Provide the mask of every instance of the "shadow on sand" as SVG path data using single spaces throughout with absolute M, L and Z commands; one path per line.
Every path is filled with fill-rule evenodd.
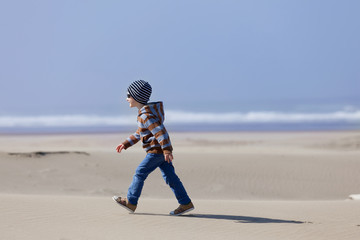
M 310 223 L 312 222 L 307 222 L 290 220 L 274 219 L 270 218 L 254 217 L 246 216 L 226 215 L 206 214 L 190 214 L 186 215 L 183 215 L 178 217 L 189 218 L 210 219 L 225 220 L 229 220 L 234 221 L 238 223 L 284 223 L 299 224 Z M 162 214 L 142 213 L 136 213 L 133 215 L 138 215 L 159 216 L 167 216 L 169 217 L 171 215 Z

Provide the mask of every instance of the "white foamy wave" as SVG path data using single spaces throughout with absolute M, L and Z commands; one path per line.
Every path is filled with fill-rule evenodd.
M 137 118 L 133 116 L 107 116 L 85 115 L 51 115 L 49 116 L 4 116 L 0 117 L 0 127 L 62 127 L 101 126 L 133 125 Z
M 360 122 L 360 111 L 349 112 L 347 111 L 340 111 L 329 113 L 295 113 L 273 112 L 259 112 L 237 113 L 238 112 L 230 113 L 196 113 L 173 111 L 169 111 L 167 117 L 167 122 L 186 123 L 285 123 L 328 122 Z
M 340 111 L 329 113 L 297 113 L 275 112 L 254 112 L 242 113 L 238 112 L 228 113 L 203 113 L 176 111 L 167 111 L 166 118 L 166 124 L 199 124 L 203 123 L 214 124 L 230 123 L 234 124 L 251 123 L 326 123 L 331 122 L 360 123 L 360 111 Z M 136 116 L 108 116 L 86 115 L 50 115 L 48 116 L 0 116 L 0 127 L 74 127 L 109 126 L 121 126 L 134 125 L 136 121 Z

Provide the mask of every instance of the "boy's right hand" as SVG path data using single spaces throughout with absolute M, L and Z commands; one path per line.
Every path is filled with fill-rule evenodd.
M 124 146 L 125 145 L 121 144 L 117 146 L 116 150 L 118 153 L 122 153 L 121 152 L 124 148 Z

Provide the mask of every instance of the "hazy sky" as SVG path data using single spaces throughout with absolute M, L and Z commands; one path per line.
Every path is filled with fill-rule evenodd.
M 99 113 L 128 111 L 125 101 L 127 85 L 138 78 L 149 81 L 153 87 L 153 100 L 164 100 L 168 108 L 183 110 L 198 110 L 221 109 L 240 111 L 258 108 L 264 110 L 272 108 L 300 108 L 304 106 L 360 106 L 360 1 L 356 0 L 207 0 L 158 1 L 82 0 L 13 0 L 0 2 L 0 26 L 1 30 L 0 47 L 0 114 L 77 113 Z

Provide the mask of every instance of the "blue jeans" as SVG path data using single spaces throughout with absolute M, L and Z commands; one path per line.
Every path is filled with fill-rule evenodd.
M 133 180 L 128 190 L 127 196 L 128 200 L 131 204 L 137 205 L 144 183 L 148 175 L 152 172 L 158 167 L 159 167 L 162 173 L 163 177 L 165 181 L 170 187 L 174 193 L 179 203 L 184 205 L 190 203 L 191 201 L 187 194 L 185 189 L 182 183 L 176 174 L 173 164 L 166 162 L 163 154 L 148 153 L 145 158 L 140 164 L 137 168 L 133 178 Z

